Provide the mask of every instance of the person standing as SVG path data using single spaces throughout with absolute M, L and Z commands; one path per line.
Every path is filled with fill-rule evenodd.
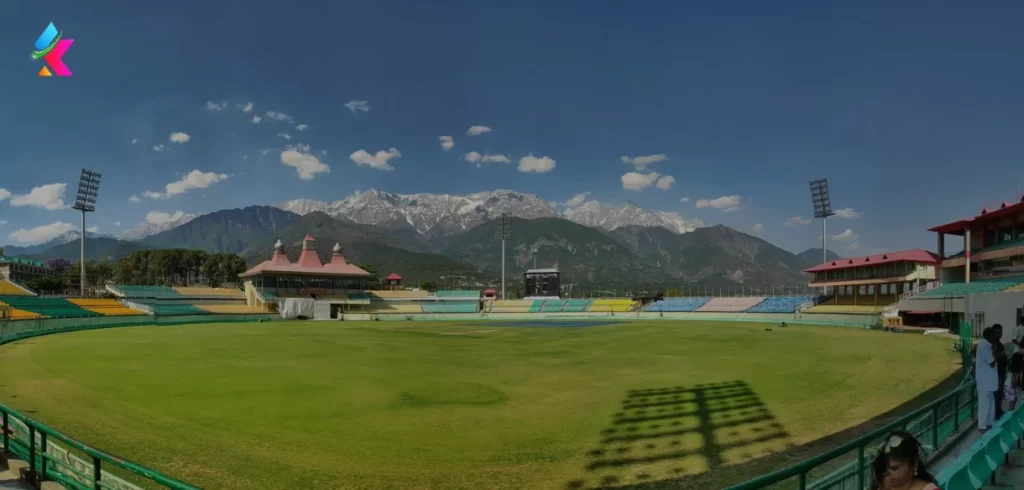
M 996 361 L 993 355 L 993 331 L 990 327 L 983 330 L 982 340 L 978 343 L 975 361 L 975 372 L 976 386 L 978 393 L 978 429 L 983 432 L 988 430 L 994 424 L 995 408 L 995 393 L 998 389 L 998 377 L 996 371 Z
M 1004 389 L 1006 381 L 1006 376 L 1008 365 L 1008 358 L 1005 346 L 1002 340 L 1003 334 L 1003 329 L 1002 325 L 997 323 L 992 326 L 993 350 L 993 356 L 996 361 L 996 368 L 998 388 L 995 393 L 994 405 L 995 407 L 995 416 L 994 420 L 1000 420 L 1003 414 L 1003 403 L 1005 399 L 1005 393 Z

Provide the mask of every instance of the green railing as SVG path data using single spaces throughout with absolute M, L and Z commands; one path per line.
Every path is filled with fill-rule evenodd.
M 25 416 L 10 407 L 0 404 L 3 451 L 27 462 L 30 478 L 37 483 L 41 481 L 54 481 L 71 490 L 138 490 L 156 485 L 173 490 L 199 490 L 197 487 L 164 475 L 159 472 L 105 452 L 63 434 L 43 423 Z M 101 317 L 70 319 L 39 319 L 12 321 L 0 325 L 0 344 L 48 334 L 127 326 L 167 326 L 194 323 L 217 323 L 250 322 L 260 319 L 267 319 L 266 315 L 197 316 L 193 317 Z M 129 480 L 139 480 L 138 485 Z
M 871 462 L 875 451 L 891 431 L 899 429 L 908 431 L 918 438 L 929 457 L 933 457 L 951 442 L 962 428 L 973 423 L 977 398 L 974 382 L 969 379 L 950 393 L 907 415 L 884 425 L 862 436 L 800 463 L 728 488 L 728 490 L 752 490 L 766 488 L 791 488 L 819 490 L 829 489 L 846 490 L 852 489 L 863 490 L 871 480 Z M 842 465 L 845 457 L 849 457 L 849 461 Z
M 79 490 L 118 489 L 140 488 L 104 470 L 110 468 L 127 475 L 134 475 L 172 490 L 199 490 L 199 488 L 97 449 L 67 436 L 40 422 L 27 417 L 0 403 L 3 425 L 3 446 L 6 452 L 27 461 L 30 479 L 37 481 L 56 481 L 67 488 Z M 85 458 L 72 455 L 69 450 L 54 442 L 57 441 L 83 454 Z
M 958 326 L 960 334 L 957 349 L 961 355 L 963 379 L 959 386 L 951 392 L 903 417 L 879 427 L 864 435 L 817 456 L 797 464 L 731 487 L 726 490 L 751 490 L 767 488 L 797 488 L 801 490 L 864 490 L 871 477 L 870 458 L 892 430 L 901 429 L 911 433 L 921 442 L 928 458 L 934 458 L 956 440 L 958 435 L 965 425 L 970 425 L 976 417 L 977 393 L 973 379 L 970 375 L 973 326 L 961 320 Z

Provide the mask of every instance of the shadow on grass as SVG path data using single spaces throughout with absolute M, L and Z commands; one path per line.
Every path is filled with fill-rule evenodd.
M 893 421 L 945 395 L 958 385 L 962 376 L 958 371 L 923 393 L 893 409 L 858 425 L 799 446 L 786 445 L 783 449 L 769 453 L 759 458 L 720 467 L 709 464 L 701 472 L 689 471 L 678 463 L 673 468 L 678 473 L 670 478 L 656 478 L 640 474 L 628 479 L 625 474 L 595 482 L 571 482 L 566 488 L 610 488 L 634 490 L 661 490 L 698 489 L 705 490 L 718 489 L 737 484 L 763 474 L 772 472 L 808 459 Z M 853 454 L 836 459 L 813 474 L 819 477 L 852 459 Z M 771 488 L 795 488 L 795 479 L 789 482 L 771 486 Z M 704 458 L 709 449 L 705 449 Z
M 640 483 L 648 486 L 658 482 L 713 470 L 731 461 L 746 459 L 789 447 L 789 435 L 744 380 L 725 383 L 703 384 L 691 387 L 676 386 L 667 388 L 629 391 L 609 426 L 602 431 L 601 446 L 588 452 L 584 478 L 571 481 L 565 486 L 569 489 L 604 488 Z

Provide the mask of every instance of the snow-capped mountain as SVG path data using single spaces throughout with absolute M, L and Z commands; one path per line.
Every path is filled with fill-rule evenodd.
M 528 219 L 547 217 L 562 217 L 588 226 L 605 228 L 609 230 L 628 225 L 662 226 L 678 233 L 684 233 L 705 225 L 702 221 L 685 219 L 677 213 L 648 211 L 632 203 L 616 206 L 603 205 L 596 201 L 589 201 L 578 207 L 561 212 L 552 204 L 535 195 L 507 190 L 486 191 L 465 196 L 420 193 L 407 195 L 371 190 L 356 193 L 340 201 L 328 202 L 305 199 L 294 200 L 279 204 L 278 208 L 304 215 L 316 211 L 324 212 L 334 217 L 347 219 L 359 223 L 390 227 L 395 226 L 409 226 L 425 236 L 444 236 L 460 233 L 506 212 L 513 216 Z
M 146 221 L 137 226 L 125 231 L 116 237 L 122 240 L 136 241 L 171 229 L 186 223 L 198 216 L 198 214 L 182 214 L 178 217 L 177 212 L 172 220 L 154 223 Z
M 615 206 L 604 205 L 594 199 L 577 207 L 566 209 L 562 215 L 567 219 L 588 226 L 613 230 L 621 227 L 634 225 L 647 227 L 660 226 L 677 233 L 686 233 L 706 225 L 698 219 L 687 219 L 676 212 L 652 211 L 646 210 L 631 201 L 621 205 Z

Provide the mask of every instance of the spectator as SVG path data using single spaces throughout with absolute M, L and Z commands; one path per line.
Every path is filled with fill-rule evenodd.
M 871 486 L 871 490 L 940 490 L 935 479 L 928 471 L 922 457 L 920 445 L 911 433 L 901 431 L 895 431 L 890 435 L 874 460 L 874 480 Z
M 975 364 L 975 376 L 978 393 L 978 429 L 983 432 L 988 430 L 993 425 L 995 418 L 995 392 L 999 389 L 996 368 L 996 361 L 993 355 L 993 331 L 990 327 L 983 330 L 982 339 L 977 345 Z
M 1012 332 L 1011 344 L 1013 344 L 1015 352 L 1020 352 L 1024 347 L 1024 319 L 1018 319 L 1017 323 Z
M 1005 393 L 1004 389 L 1006 382 L 1006 375 L 1008 368 L 1008 358 L 1005 346 L 1002 341 L 1003 333 L 1003 329 L 1002 325 L 997 323 L 992 326 L 993 348 L 993 356 L 996 361 L 996 368 L 998 387 L 996 391 L 994 403 L 995 405 L 995 416 L 994 420 L 999 420 L 1003 414 L 1003 405 L 1005 398 Z

